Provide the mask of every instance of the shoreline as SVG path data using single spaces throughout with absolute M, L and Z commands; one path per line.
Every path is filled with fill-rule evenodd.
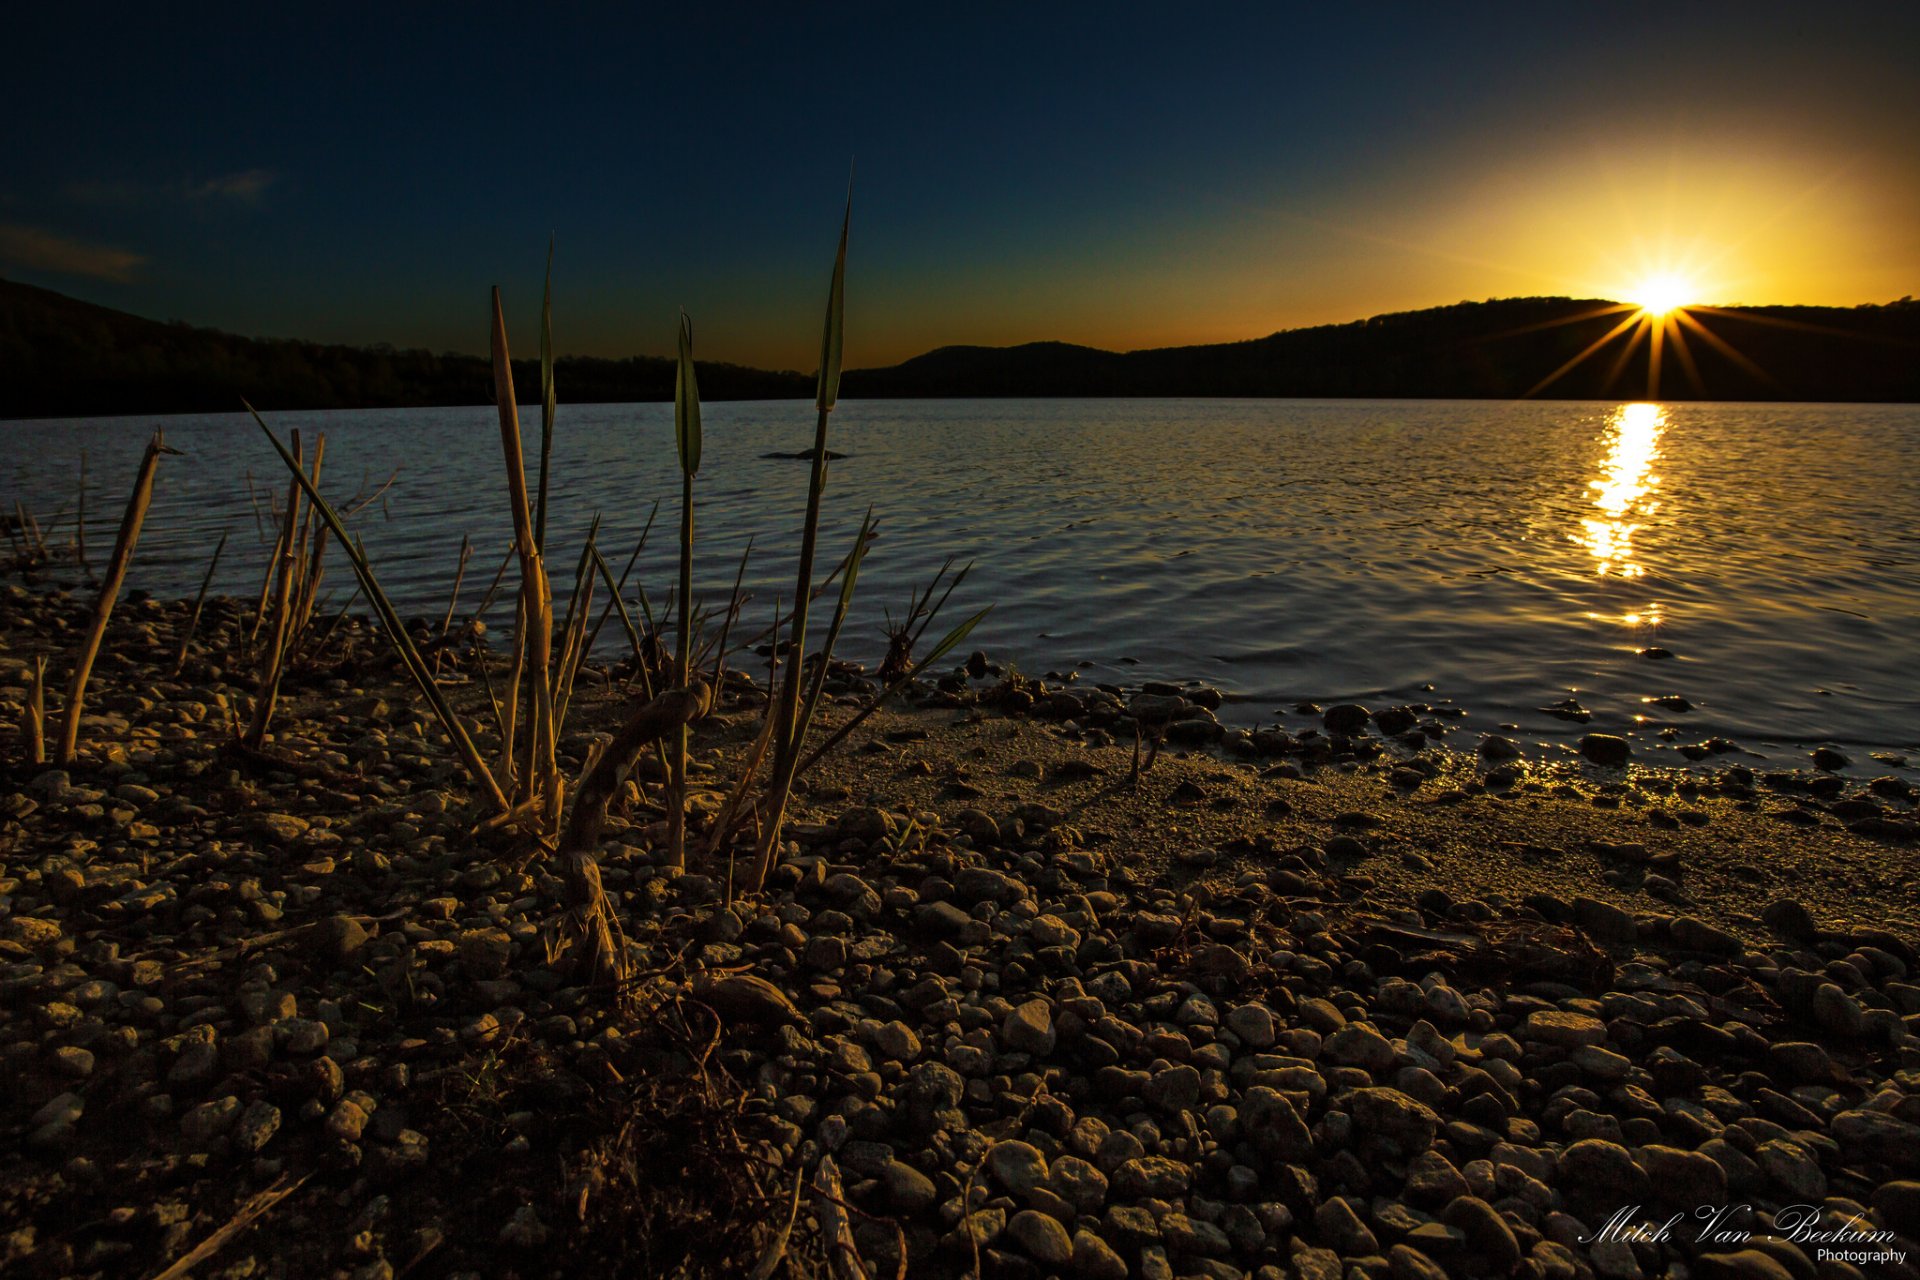
M 837 1225 L 882 1275 L 903 1246 L 916 1274 L 993 1275 L 1373 1276 L 1655 1274 L 1678 1258 L 1702 1276 L 1863 1275 L 1757 1233 L 1742 1244 L 1584 1239 L 1629 1205 L 1801 1202 L 1909 1232 L 1920 1200 L 1920 884 L 1909 867 L 1913 799 L 1828 775 L 1510 767 L 1432 745 L 1417 755 L 1362 738 L 1237 756 L 1167 691 L 1106 700 L 1087 689 L 954 674 L 875 716 L 796 791 L 792 855 L 762 900 L 727 903 L 725 863 L 659 866 L 647 782 L 607 827 L 601 866 L 644 981 L 624 1004 L 548 961 L 566 894 L 541 859 L 477 836 L 456 764 L 362 624 L 344 627 L 344 667 L 288 686 L 273 748 L 314 766 L 304 773 L 223 755 L 222 701 L 245 707 L 252 675 L 212 667 L 245 606 L 209 599 L 198 654 L 168 679 L 184 605 L 128 599 L 115 614 L 82 741 L 97 757 L 63 776 L 7 755 L 0 776 L 0 995 L 11 1102 L 5 1257 L 31 1275 L 156 1272 L 221 1226 L 251 1195 L 298 1186 L 204 1266 L 206 1275 L 584 1274 L 641 1257 L 736 1275 L 770 1252 L 788 1198 L 836 1168 L 850 1210 L 808 1193 L 780 1266 L 820 1268 Z M 69 649 L 80 604 L 1 587 L 0 716 L 12 728 L 27 645 Z M 715 801 L 758 722 L 758 689 L 737 681 L 696 733 L 695 814 Z M 588 728 L 560 744 L 571 774 L 626 698 L 582 685 Z M 1132 712 L 1169 725 L 1158 758 L 1131 784 Z

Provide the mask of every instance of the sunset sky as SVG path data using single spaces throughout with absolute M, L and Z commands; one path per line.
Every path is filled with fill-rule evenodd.
M 0 152 L 0 274 L 138 313 L 255 334 L 481 351 L 488 285 L 502 284 L 518 329 L 531 337 L 548 234 L 556 234 L 556 342 L 565 353 L 670 353 L 678 306 L 698 321 L 702 357 L 809 370 L 850 158 L 857 162 L 847 332 L 849 367 L 890 363 L 941 344 L 1062 339 L 1118 349 L 1225 340 L 1468 299 L 1531 294 L 1624 297 L 1647 274 L 1677 275 L 1700 302 L 1863 303 L 1920 291 L 1920 5 L 1823 3 L 1235 7 L 1178 11 L 1166 6 L 969 6 L 926 18 L 898 6 L 833 6 L 831 20 L 790 7 L 691 20 L 609 4 L 603 17 L 536 18 L 481 4 L 390 6 L 400 16 L 142 5 L 115 19 L 68 5 L 14 15 Z

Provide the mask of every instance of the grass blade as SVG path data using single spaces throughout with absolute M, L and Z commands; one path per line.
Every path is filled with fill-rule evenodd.
M 542 314 L 541 351 L 542 430 L 535 529 L 536 542 L 544 556 L 546 543 L 550 458 L 557 405 L 552 334 L 552 274 L 554 242 L 550 236 Z
M 885 699 L 912 680 L 963 642 L 979 623 L 991 612 L 992 606 L 987 606 L 957 625 L 942 639 L 928 655 L 908 672 L 887 685 L 858 712 L 810 753 L 795 772 L 796 778 L 810 769 L 874 712 Z
M 823 413 L 835 407 L 840 382 L 844 337 L 844 283 L 846 256 L 851 213 L 852 175 L 850 170 L 847 200 L 830 287 L 828 307 L 825 319 L 815 407 Z

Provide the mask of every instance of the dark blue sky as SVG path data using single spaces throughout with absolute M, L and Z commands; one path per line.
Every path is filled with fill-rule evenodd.
M 704 357 L 809 368 L 850 156 L 859 164 L 849 279 L 848 363 L 885 363 L 941 343 L 1061 338 L 1122 347 L 1257 336 L 1278 328 L 1492 295 L 1619 292 L 1647 272 L 1680 272 L 1711 301 L 1872 302 L 1920 290 L 1920 5 L 1617 5 L 972 7 L 927 17 L 898 6 L 723 8 L 711 17 L 629 4 L 557 17 L 478 4 L 282 11 L 272 6 L 47 7 L 13 19 L 0 156 L 0 272 L 114 306 L 252 333 L 480 351 L 488 285 L 503 284 L 521 347 L 530 352 L 547 234 L 558 235 L 556 336 L 562 350 L 604 354 L 670 351 L 677 306 L 696 316 Z

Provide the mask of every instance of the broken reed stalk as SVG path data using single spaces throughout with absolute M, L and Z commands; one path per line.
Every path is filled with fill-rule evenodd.
M 191 643 L 195 636 L 209 588 L 228 538 L 228 530 L 223 530 L 209 563 L 196 597 L 187 625 L 184 630 L 172 673 L 176 677 L 184 668 Z
M 522 575 L 521 595 L 526 604 L 527 670 L 532 682 L 533 712 L 529 726 L 532 738 L 527 779 L 528 794 L 545 798 L 548 818 L 558 822 L 562 786 L 556 760 L 551 674 L 553 621 L 551 591 L 533 526 L 500 290 L 492 289 L 492 329 L 491 348 L 502 443 Z
M 589 636 L 588 643 L 589 652 L 593 648 L 601 631 L 617 604 L 624 615 L 625 611 L 621 597 L 638 557 L 645 545 L 658 511 L 658 504 L 656 500 L 641 534 L 617 584 L 605 572 L 604 558 L 595 555 L 602 560 L 603 576 L 611 594 L 608 602 Z M 631 622 L 628 618 L 628 631 L 632 631 Z
M 309 488 L 298 462 L 244 398 L 242 402 L 290 471 L 301 480 L 306 496 L 350 561 L 360 585 L 373 606 L 392 647 L 440 721 L 469 775 L 495 809 L 503 811 L 512 807 L 495 778 L 480 757 L 465 726 L 439 688 L 378 581 L 361 545 L 349 537 L 340 516 L 315 488 Z
M 23 724 L 23 751 L 29 763 L 36 766 L 42 765 L 46 762 L 44 689 L 47 663 L 45 655 L 36 655 L 32 661 L 31 674 Z
M 311 550 L 300 570 L 300 588 L 296 595 L 291 631 L 296 639 L 304 635 L 310 623 L 323 573 L 324 554 L 328 541 L 324 527 L 316 523 L 312 529 Z M 316 452 L 314 480 L 317 486 L 321 456 L 324 452 L 325 433 L 320 436 Z
M 778 693 L 779 707 L 775 722 L 774 765 L 766 805 L 767 814 L 750 889 L 760 891 L 773 864 L 806 726 L 798 716 L 808 610 L 822 496 L 826 482 L 828 420 L 837 400 L 843 340 L 845 263 L 851 208 L 851 183 L 832 276 L 824 327 L 816 400 L 817 420 L 790 633 L 795 659 L 791 661 Z
M 586 966 L 592 977 L 624 980 L 627 975 L 626 956 L 616 940 L 620 927 L 603 890 L 597 859 L 600 840 L 611 799 L 644 751 L 705 715 L 712 705 L 709 688 L 696 681 L 693 685 L 667 691 L 638 708 L 580 780 L 571 813 L 559 841 L 559 872 L 566 885 L 575 928 L 583 947 Z
M 303 542 L 310 513 L 303 510 L 301 500 L 303 481 L 298 478 L 290 482 L 283 520 L 282 535 L 278 543 L 280 554 L 274 579 L 272 636 L 261 658 L 255 705 L 242 744 L 256 752 L 261 746 L 277 702 L 278 693 L 292 639 L 293 610 L 304 549 Z M 324 436 L 316 441 L 310 485 L 318 488 L 324 448 Z M 301 457 L 301 444 L 298 429 L 292 430 L 290 447 L 297 463 Z
M 599 519 L 597 514 L 577 565 L 575 578 L 562 631 L 562 644 L 555 681 L 554 720 L 556 727 L 565 724 L 575 680 L 586 655 L 584 648 L 588 614 L 591 610 L 594 588 L 593 556 L 597 553 L 596 541 Z
M 472 553 L 469 537 L 463 534 L 456 572 L 446 613 L 439 631 L 440 647 L 435 653 L 433 671 L 438 674 L 450 631 L 466 569 Z
M 675 688 L 687 687 L 693 650 L 692 589 L 691 583 L 694 534 L 694 482 L 699 468 L 702 440 L 697 378 L 692 353 L 692 326 L 684 310 L 680 315 L 675 400 L 676 443 L 683 484 L 679 552 L 678 620 L 673 678 Z M 675 733 L 670 756 L 668 810 L 668 866 L 685 866 L 685 812 L 689 735 L 684 725 Z
M 166 446 L 163 433 L 157 429 L 144 452 L 97 599 L 90 627 L 78 653 L 68 688 L 63 729 L 56 762 L 63 768 L 72 764 L 76 753 L 86 688 L 149 508 L 159 459 L 163 453 L 178 453 Z
M 742 594 L 744 575 L 753 550 L 753 539 L 750 535 L 736 572 L 736 577 L 729 598 L 729 603 L 715 648 L 715 663 L 712 684 L 717 694 L 723 687 L 728 642 L 733 625 L 746 602 Z

